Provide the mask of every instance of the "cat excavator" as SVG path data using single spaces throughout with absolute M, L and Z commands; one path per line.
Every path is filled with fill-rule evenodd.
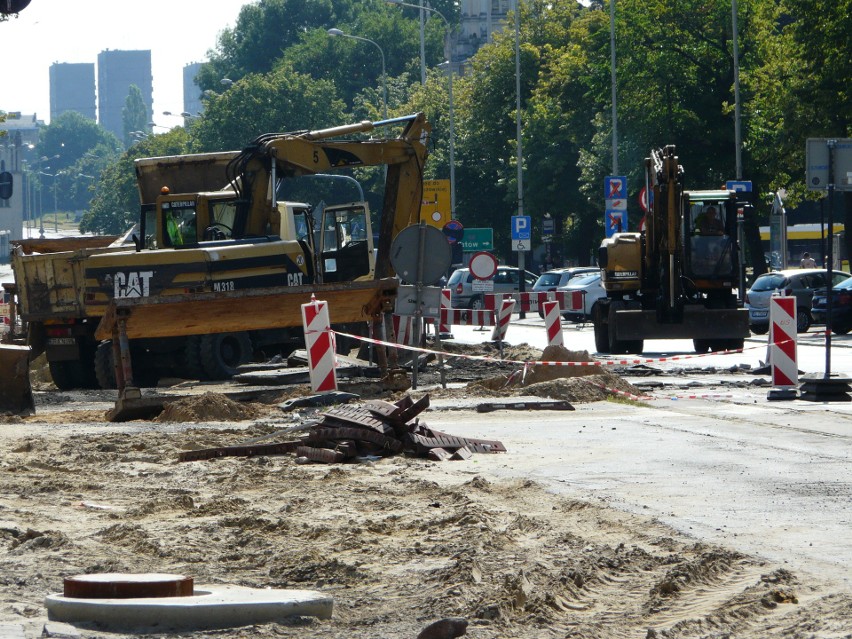
M 59 388 L 80 385 L 114 387 L 116 368 L 111 341 L 117 304 L 129 308 L 126 326 L 134 364 L 141 378 L 152 373 L 196 379 L 228 378 L 257 351 L 267 352 L 302 341 L 300 306 L 315 297 L 329 302 L 332 322 L 353 333 L 393 303 L 397 286 L 390 260 L 391 241 L 404 228 L 419 221 L 423 172 L 431 128 L 422 113 L 379 122 L 362 122 L 320 130 L 261 135 L 241 151 L 137 159 L 135 167 L 141 203 L 140 223 L 132 244 L 49 254 L 12 256 L 21 316 L 28 324 L 33 355 L 46 349 L 52 373 Z M 376 249 L 369 208 L 365 200 L 334 205 L 286 199 L 287 179 L 369 166 L 383 166 L 386 171 L 384 197 L 379 215 Z M 397 137 L 377 138 L 374 133 L 387 127 L 402 128 Z M 231 308 L 242 308 L 242 317 L 234 317 Z M 258 308 L 246 308 L 249 299 Z

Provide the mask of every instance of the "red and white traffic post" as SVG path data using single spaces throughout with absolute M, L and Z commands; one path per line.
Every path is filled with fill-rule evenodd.
M 312 391 L 316 393 L 334 391 L 338 389 L 336 374 L 335 342 L 331 329 L 327 302 L 317 300 L 312 294 L 310 303 L 301 305 L 301 309 Z
M 769 338 L 770 350 L 770 360 L 773 389 L 768 392 L 768 399 L 795 399 L 797 395 L 796 389 L 798 385 L 797 344 L 796 301 L 795 296 L 772 296 L 770 300 L 769 310 L 770 328 Z

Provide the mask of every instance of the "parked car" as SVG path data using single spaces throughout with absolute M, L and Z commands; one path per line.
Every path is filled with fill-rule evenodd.
M 572 278 L 568 286 L 559 290 L 569 293 L 580 292 L 583 296 L 583 301 L 582 312 L 564 312 L 563 316 L 574 321 L 584 321 L 592 316 L 592 309 L 595 303 L 600 299 L 606 296 L 606 292 L 602 286 L 600 269 L 593 273 L 588 273 Z
M 844 335 L 852 331 L 852 276 L 835 285 L 832 290 L 831 331 L 839 335 Z M 828 295 L 827 288 L 815 290 L 812 301 L 811 314 L 815 323 L 826 323 L 828 312 L 827 307 Z
M 775 292 L 796 296 L 797 332 L 807 332 L 814 320 L 811 314 L 813 293 L 818 289 L 827 287 L 827 271 L 820 269 L 789 269 L 762 274 L 756 279 L 746 294 L 745 305 L 749 313 L 749 322 L 751 331 L 756 334 L 765 334 L 769 329 L 769 300 Z M 833 286 L 850 277 L 849 273 L 833 271 Z
M 534 291 L 552 291 L 563 288 L 575 277 L 584 274 L 599 272 L 599 267 L 593 266 L 589 267 L 572 267 L 560 268 L 549 270 L 541 274 L 536 281 L 532 289 Z
M 484 308 L 484 292 L 474 291 L 472 283 L 474 279 L 468 268 L 461 268 L 452 273 L 447 283 L 447 287 L 451 292 L 451 307 L 456 308 L 464 308 L 479 309 Z M 494 284 L 493 293 L 514 293 L 520 291 L 518 269 L 510 266 L 499 266 L 493 280 Z M 525 285 L 525 291 L 531 291 L 537 279 L 536 275 L 528 271 L 524 271 Z

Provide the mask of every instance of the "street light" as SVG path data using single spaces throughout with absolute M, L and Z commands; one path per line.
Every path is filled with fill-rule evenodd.
M 456 219 L 455 175 L 454 150 L 454 106 L 453 95 L 452 40 L 450 43 L 450 56 L 447 64 L 448 80 L 449 116 L 449 123 L 450 179 L 451 215 L 452 219 Z M 430 7 L 412 4 L 401 0 L 385 0 L 389 4 L 398 5 L 431 12 L 439 16 L 444 22 L 450 35 L 452 28 L 449 22 L 443 14 L 437 10 Z
M 369 39 L 345 33 L 339 29 L 335 28 L 331 28 L 327 30 L 328 35 L 342 37 L 370 43 L 376 47 L 379 51 L 381 56 L 383 92 L 383 119 L 388 120 L 387 105 L 387 80 L 385 64 L 385 58 L 384 53 L 380 45 L 374 41 Z

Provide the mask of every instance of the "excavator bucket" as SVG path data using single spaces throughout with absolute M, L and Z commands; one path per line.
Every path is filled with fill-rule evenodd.
M 0 412 L 11 412 L 17 414 L 32 414 L 35 410 L 34 401 L 29 378 L 29 361 L 30 351 L 29 347 L 9 344 L 0 344 Z

